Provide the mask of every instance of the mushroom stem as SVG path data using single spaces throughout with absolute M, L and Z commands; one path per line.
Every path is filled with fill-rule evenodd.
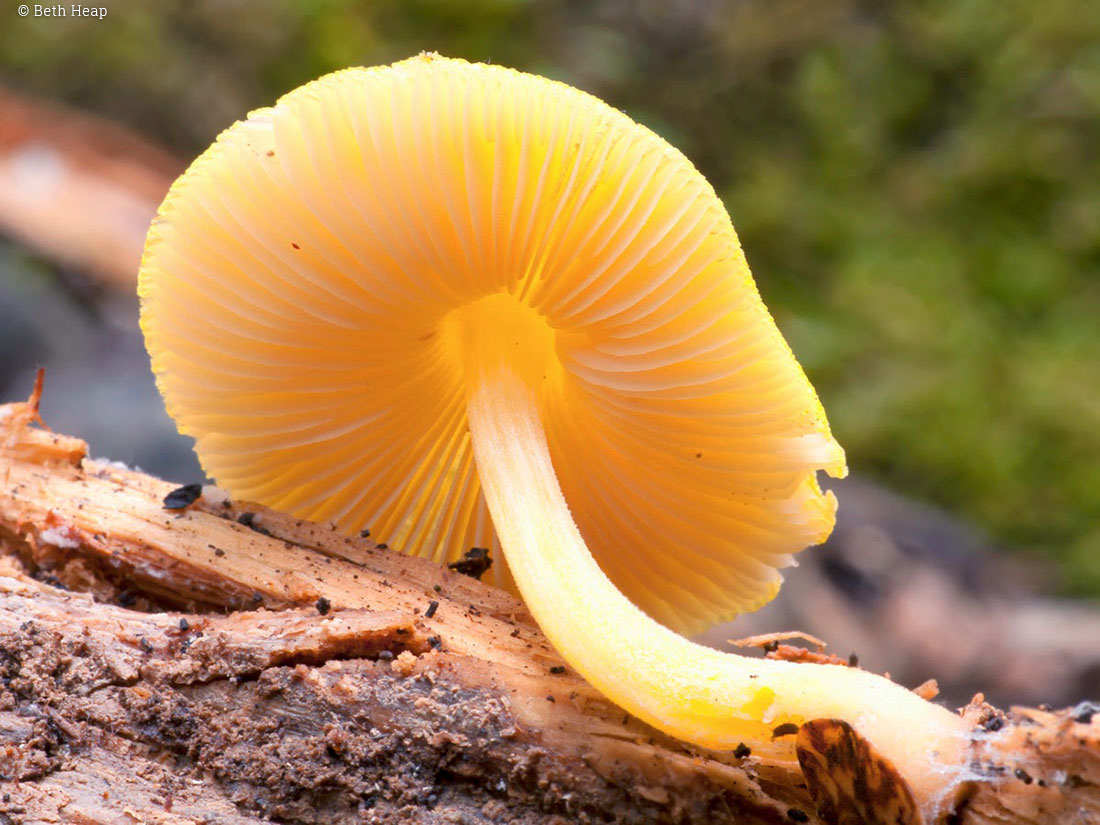
M 660 625 L 623 596 L 597 564 L 575 524 L 555 474 L 540 413 L 538 386 L 521 370 L 511 369 L 500 351 L 473 354 L 467 348 L 468 420 L 482 487 L 507 562 L 530 611 L 559 653 L 600 692 L 628 712 L 670 735 L 713 749 L 732 749 L 744 741 L 760 752 L 791 758 L 793 736 L 772 743 L 772 729 L 786 722 L 800 723 L 817 718 L 846 719 L 898 768 L 927 812 L 935 808 L 959 778 L 967 728 L 960 718 L 882 677 L 853 668 L 765 660 L 724 653 L 696 644 Z M 491 334 L 465 339 L 475 349 L 491 347 Z

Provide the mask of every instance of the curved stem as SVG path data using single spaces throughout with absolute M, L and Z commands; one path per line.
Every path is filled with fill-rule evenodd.
M 966 732 L 961 719 L 888 680 L 854 668 L 763 660 L 720 652 L 691 642 L 657 623 L 623 596 L 597 565 L 574 522 L 554 471 L 532 381 L 507 366 L 499 352 L 479 361 L 477 374 L 467 373 L 469 423 L 481 484 L 512 574 L 532 614 L 560 654 L 599 691 L 633 715 L 674 736 L 714 749 L 732 749 L 742 742 L 765 749 L 777 724 L 837 717 L 850 723 L 899 769 L 925 807 L 933 806 L 954 785 Z

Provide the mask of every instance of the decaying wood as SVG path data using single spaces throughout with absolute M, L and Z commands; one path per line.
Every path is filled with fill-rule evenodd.
M 530 822 L 851 822 L 829 814 L 821 782 L 803 776 L 790 734 L 766 751 L 719 753 L 690 748 L 621 713 L 567 668 L 514 598 L 464 576 L 254 505 L 205 496 L 183 511 L 166 511 L 161 501 L 176 486 L 112 464 L 87 460 L 83 442 L 34 427 L 29 405 L 0 406 L 0 679 L 0 822 Z M 1005 715 L 978 703 L 967 709 L 983 746 L 952 823 L 1100 822 L 1100 724 L 1086 707 L 1054 714 L 1018 708 Z

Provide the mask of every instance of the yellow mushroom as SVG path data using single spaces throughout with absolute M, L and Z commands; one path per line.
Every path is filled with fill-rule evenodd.
M 879 677 L 854 669 L 744 658 L 698 646 L 681 635 L 757 608 L 775 595 L 792 554 L 827 537 L 834 523 L 835 499 L 817 487 L 816 471 L 842 476 L 846 465 L 816 396 L 759 297 L 728 216 L 711 187 L 680 152 L 605 103 L 565 85 L 503 68 L 423 55 L 388 67 L 344 70 L 308 84 L 228 129 L 173 186 L 149 234 L 141 271 L 142 325 L 160 390 L 182 433 L 193 436 L 204 469 L 231 493 L 356 532 L 362 527 L 404 552 L 452 561 L 473 544 L 497 548 L 496 583 L 517 588 L 550 641 L 577 670 L 612 701 L 659 729 L 706 747 L 781 751 L 791 745 L 770 743 L 774 727 L 827 716 L 847 720 L 894 763 L 929 807 L 950 783 L 942 764 L 956 761 L 964 726 L 954 715 Z

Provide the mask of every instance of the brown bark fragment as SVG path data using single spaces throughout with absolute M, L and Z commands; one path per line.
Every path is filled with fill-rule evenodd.
M 916 694 L 927 701 L 931 701 L 937 697 L 940 691 L 937 679 L 931 678 L 922 683 L 912 690 Z
M 830 825 L 924 825 L 924 820 L 908 785 L 890 762 L 880 754 L 845 721 L 820 718 L 805 724 L 799 729 L 797 747 L 798 757 L 820 817 Z

